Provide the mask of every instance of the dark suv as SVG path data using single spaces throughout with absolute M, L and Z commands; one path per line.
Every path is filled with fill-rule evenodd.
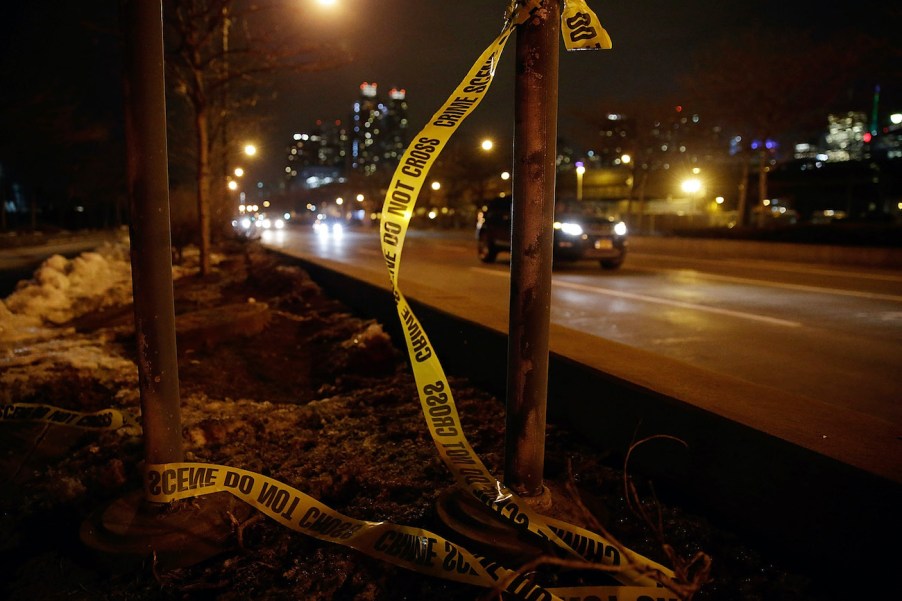
M 598 260 L 603 269 L 618 269 L 624 261 L 628 245 L 626 224 L 621 221 L 599 214 L 594 206 L 577 202 L 557 210 L 555 215 L 553 252 L 555 261 L 573 261 L 587 259 Z M 488 263 L 494 262 L 499 252 L 509 252 L 511 243 L 511 198 L 495 198 L 483 204 L 478 214 L 477 227 L 477 247 L 479 260 Z

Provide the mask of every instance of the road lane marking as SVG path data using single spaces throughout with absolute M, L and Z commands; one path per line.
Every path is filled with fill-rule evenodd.
M 693 276 L 704 279 L 709 279 L 740 284 L 765 286 L 790 290 L 862 298 L 870 300 L 885 300 L 895 302 L 902 302 L 902 296 L 889 294 L 840 289 L 806 285 L 767 281 L 762 279 L 745 278 L 707 273 L 689 269 L 674 269 L 646 268 L 638 268 L 647 271 L 673 273 Z
M 690 261 L 721 266 L 725 266 L 729 263 L 736 265 L 744 265 L 763 270 L 780 271 L 791 273 L 818 275 L 825 275 L 834 277 L 864 279 L 879 281 L 898 282 L 902 281 L 902 276 L 886 273 L 864 273 L 847 269 L 831 269 L 814 267 L 795 263 L 783 264 L 763 259 L 708 259 L 696 257 L 688 257 L 665 255 L 650 253 L 642 253 L 631 251 L 630 256 L 652 261 L 668 260 L 673 262 Z
M 787 327 L 801 327 L 802 323 L 788 320 L 703 305 L 626 292 L 618 291 L 562 281 L 553 281 L 552 285 L 598 294 L 622 298 L 700 311 Z M 471 270 L 498 276 L 509 277 L 509 272 L 481 268 L 471 268 Z

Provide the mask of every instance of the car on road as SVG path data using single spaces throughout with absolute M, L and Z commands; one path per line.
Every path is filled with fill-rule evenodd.
M 344 232 L 347 222 L 341 218 L 334 216 L 328 216 L 323 214 L 319 214 L 313 224 L 313 230 L 320 235 L 341 236 Z
M 590 203 L 575 202 L 563 205 L 555 212 L 553 252 L 554 261 L 598 260 L 602 268 L 612 270 L 621 267 L 626 255 L 628 244 L 628 231 L 625 223 L 600 213 L 598 207 Z M 501 197 L 483 203 L 477 219 L 477 253 L 480 260 L 486 263 L 494 262 L 500 252 L 510 252 L 511 240 L 511 198 Z

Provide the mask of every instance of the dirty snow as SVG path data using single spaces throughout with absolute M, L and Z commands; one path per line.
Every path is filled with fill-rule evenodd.
M 124 230 L 118 239 L 71 259 L 58 255 L 51 256 L 41 264 L 30 279 L 19 282 L 14 292 L 0 302 L 0 387 L 5 395 L 20 398 L 36 393 L 45 382 L 52 381 L 63 370 L 88 377 L 103 384 L 125 383 L 136 379 L 137 368 L 132 361 L 123 357 L 123 350 L 103 337 L 77 334 L 68 324 L 79 317 L 132 303 L 132 286 L 128 233 Z M 196 271 L 197 249 L 189 249 L 187 265 L 173 268 L 174 280 Z M 213 256 L 213 264 L 218 263 L 222 256 Z

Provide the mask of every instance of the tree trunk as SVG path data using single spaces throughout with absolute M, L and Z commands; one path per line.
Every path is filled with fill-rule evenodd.
M 768 187 L 767 174 L 768 170 L 767 161 L 767 154 L 766 150 L 762 149 L 760 157 L 758 175 L 758 206 L 761 212 L 760 215 L 760 225 L 764 225 L 765 216 L 763 212 L 764 208 L 764 202 L 767 198 Z
M 207 108 L 197 108 L 195 115 L 195 122 L 197 142 L 197 200 L 198 220 L 200 236 L 200 276 L 210 275 L 211 267 L 210 253 L 211 248 L 210 187 L 209 138 Z
M 645 208 L 646 187 L 648 176 L 648 169 L 643 168 L 641 172 L 637 189 L 637 200 L 639 209 L 636 229 L 640 234 L 643 230 L 644 225 L 643 223 Z
M 737 226 L 742 227 L 746 225 L 747 201 L 747 185 L 749 174 L 749 158 L 744 158 L 742 162 L 742 168 L 738 188 Z

